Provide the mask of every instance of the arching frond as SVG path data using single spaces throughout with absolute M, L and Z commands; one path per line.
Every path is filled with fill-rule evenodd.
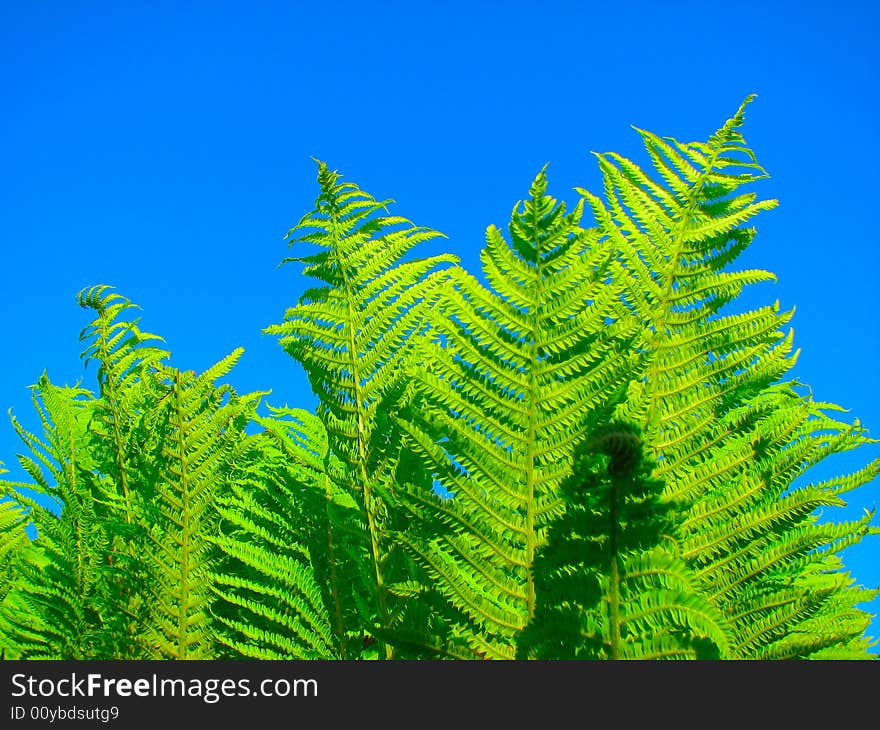
M 28 537 L 25 528 L 29 520 L 28 510 L 10 494 L 3 494 L 0 498 L 0 563 L 3 579 L 0 589 L 0 602 L 8 588 L 10 577 L 8 569 L 8 563 L 11 557 L 27 543 Z M 8 473 L 0 461 L 0 475 Z
M 851 586 L 838 557 L 841 550 L 869 533 L 872 514 L 848 524 L 817 520 L 818 510 L 845 505 L 843 494 L 873 480 L 880 471 L 880 459 L 849 476 L 820 483 L 799 485 L 795 483 L 811 468 L 830 455 L 858 447 L 870 441 L 861 428 L 831 419 L 818 404 L 786 384 L 767 390 L 751 403 L 750 422 L 739 413 L 738 430 L 751 446 L 752 455 L 739 480 L 710 491 L 700 498 L 683 520 L 680 527 L 684 550 L 711 598 L 731 617 L 735 627 L 735 653 L 742 658 L 807 657 L 845 647 L 851 656 L 857 643 L 867 651 L 863 636 L 871 617 L 854 606 L 870 599 L 877 593 Z
M 26 527 L 30 520 L 30 516 L 26 507 L 16 500 L 14 494 L 0 492 L 0 604 L 2 604 L 9 592 L 18 570 L 17 564 L 30 541 L 27 534 Z M 0 649 L 7 649 L 3 644 L 2 630 L 0 633 Z M 0 463 L 0 475 L 8 472 Z
M 138 307 L 106 285 L 99 285 L 83 290 L 78 297 L 79 305 L 95 312 L 97 317 L 80 333 L 80 342 L 86 345 L 81 356 L 86 365 L 92 362 L 97 363 L 98 397 L 92 418 L 93 446 L 99 470 L 108 477 L 103 483 L 107 490 L 106 499 L 120 503 L 117 508 L 124 513 L 127 522 L 131 523 L 142 501 L 149 502 L 152 495 L 138 490 L 149 489 L 150 479 L 143 479 L 143 472 L 151 467 L 139 457 L 152 451 L 143 440 L 150 437 L 139 425 L 145 411 L 145 402 L 155 401 L 155 395 L 147 391 L 153 380 L 146 376 L 170 354 L 154 344 L 163 341 L 158 336 L 143 332 L 138 327 L 139 319 L 130 319 L 128 315 Z
M 284 350 L 302 364 L 320 401 L 318 414 L 324 424 L 332 453 L 346 466 L 342 482 L 364 511 L 373 568 L 373 607 L 363 621 L 385 631 L 390 627 L 392 612 L 385 584 L 395 580 L 383 538 L 386 507 L 380 493 L 387 488 L 399 455 L 399 439 L 377 428 L 378 423 L 392 424 L 378 415 L 379 410 L 392 408 L 400 390 L 406 361 L 412 357 L 417 340 L 429 324 L 425 317 L 438 298 L 440 285 L 448 275 L 438 266 L 458 260 L 448 255 L 419 259 L 403 260 L 416 244 L 441 235 L 433 230 L 417 227 L 403 217 L 376 215 L 392 201 L 378 201 L 352 183 L 340 183 L 338 174 L 319 161 L 318 180 L 321 191 L 314 210 L 303 217 L 287 236 L 292 245 L 313 244 L 320 248 L 318 253 L 284 259 L 304 264 L 303 272 L 320 280 L 321 285 L 304 293 L 297 306 L 287 310 L 284 323 L 266 328 L 266 332 L 279 335 Z M 392 657 L 394 649 L 383 639 L 385 656 Z
M 456 630 L 479 656 L 512 657 L 515 634 L 528 623 L 535 610 L 534 559 L 549 523 L 562 512 L 561 481 L 568 475 L 570 451 L 628 378 L 631 361 L 626 325 L 620 325 L 620 288 L 603 283 L 617 270 L 608 248 L 598 245 L 596 231 L 581 229 L 582 204 L 570 213 L 546 193 L 546 175 L 542 169 L 530 188 L 530 198 L 513 208 L 509 244 L 496 227 L 489 227 L 481 258 L 489 290 L 467 274 L 458 273 L 444 292 L 441 317 L 436 319 L 437 344 L 426 353 L 426 365 L 411 370 L 420 399 L 415 422 L 405 424 L 411 444 L 452 500 L 426 494 L 423 486 L 407 489 L 413 527 L 399 537 L 447 600 L 460 612 L 462 625 Z
M 835 645 L 851 647 L 868 622 L 858 620 L 851 602 L 845 609 L 838 599 L 843 593 L 866 601 L 872 594 L 842 584 L 840 571 L 815 569 L 868 531 L 870 518 L 846 524 L 816 523 L 814 515 L 820 507 L 842 504 L 838 483 L 794 488 L 792 482 L 827 455 L 867 442 L 862 430 L 830 419 L 822 408 L 781 380 L 794 364 L 792 332 L 784 332 L 792 313 L 781 313 L 778 304 L 745 312 L 721 313 L 747 285 L 775 279 L 765 271 L 729 271 L 730 265 L 750 245 L 756 230 L 743 226 L 759 212 L 775 207 L 776 200 L 761 201 L 742 189 L 766 176 L 740 132 L 749 99 L 706 143 L 683 143 L 638 129 L 661 181 L 657 183 L 634 163 L 614 153 L 597 155 L 605 183 L 606 201 L 582 190 L 605 236 L 628 273 L 626 301 L 633 319 L 641 324 L 640 361 L 616 415 L 634 419 L 643 426 L 657 462 L 655 476 L 666 481 L 666 496 L 683 506 L 679 527 L 685 559 L 692 565 L 707 597 L 722 609 L 735 626 L 732 655 L 751 658 L 816 653 Z M 875 465 L 843 481 L 851 489 L 876 477 Z M 835 630 L 816 632 L 823 619 Z M 842 639 L 842 625 L 855 632 Z

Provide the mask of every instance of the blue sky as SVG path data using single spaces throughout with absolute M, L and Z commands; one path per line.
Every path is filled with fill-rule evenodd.
M 77 336 L 89 319 L 74 301 L 81 287 L 109 283 L 143 308 L 143 328 L 164 336 L 178 366 L 202 370 L 240 345 L 247 350 L 229 380 L 240 391 L 272 389 L 271 403 L 313 408 L 315 401 L 299 368 L 261 328 L 279 321 L 307 284 L 292 266 L 276 267 L 288 251 L 281 237 L 312 206 L 316 193 L 314 155 L 380 199 L 395 198 L 393 212 L 450 236 L 425 247 L 424 253 L 454 252 L 474 273 L 487 224 L 505 227 L 514 204 L 547 161 L 550 194 L 574 204 L 576 185 L 601 192 L 599 173 L 589 151 L 616 151 L 648 166 L 633 125 L 685 141 L 706 139 L 753 92 L 760 96 L 749 108 L 744 135 L 771 176 L 756 189 L 760 196 L 779 198 L 780 207 L 755 219 L 758 235 L 741 264 L 775 272 L 779 283 L 755 288 L 747 302 L 797 306 L 792 326 L 801 355 L 793 374 L 813 388 L 815 398 L 843 405 L 880 437 L 880 321 L 877 316 L 880 242 L 870 216 L 876 211 L 879 10 L 868 2 L 739 2 L 734 5 L 688 2 L 407 2 L 314 4 L 291 2 L 4 2 L 0 3 L 0 247 L 5 296 L 0 299 L 0 404 L 33 425 L 28 387 L 46 369 L 54 382 L 72 384 L 83 376 Z M 845 552 L 847 566 L 862 584 L 880 586 L 880 540 Z M 872 446 L 811 471 L 815 481 L 860 466 L 880 453 Z M 877 482 L 856 492 L 834 518 L 852 518 L 880 502 Z M 11 427 L 0 422 L 0 458 L 11 467 L 19 447 Z M 880 614 L 880 598 L 868 608 Z

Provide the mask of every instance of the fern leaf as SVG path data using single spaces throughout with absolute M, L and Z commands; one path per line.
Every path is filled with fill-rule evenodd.
M 161 436 L 162 447 L 156 487 L 156 502 L 147 534 L 146 558 L 151 570 L 152 590 L 150 601 L 151 615 L 145 642 L 156 658 L 207 659 L 213 656 L 211 605 L 214 595 L 211 589 L 212 570 L 217 558 L 212 538 L 216 533 L 218 518 L 216 503 L 226 489 L 228 471 L 243 437 L 243 426 L 252 416 L 259 394 L 239 397 L 227 386 L 217 386 L 215 380 L 228 372 L 243 352 L 239 349 L 199 375 L 158 364 L 154 366 L 166 393 L 159 405 L 150 416 L 150 429 Z
M 804 581 L 803 575 L 867 533 L 866 521 L 832 526 L 813 523 L 817 508 L 841 504 L 840 491 L 829 484 L 792 488 L 795 479 L 828 455 L 867 442 L 861 430 L 836 421 L 782 379 L 795 362 L 792 333 L 783 330 L 792 317 L 775 305 L 732 315 L 720 312 L 749 285 L 775 279 L 769 272 L 727 270 L 754 238 L 755 230 L 744 226 L 756 215 L 775 206 L 776 200 L 761 201 L 743 188 L 767 176 L 740 132 L 750 98 L 707 142 L 685 144 L 638 129 L 661 182 L 654 181 L 634 163 L 616 154 L 597 154 L 605 185 L 606 201 L 582 189 L 604 235 L 627 273 L 625 299 L 631 318 L 641 324 L 640 359 L 627 388 L 627 396 L 615 409 L 615 417 L 632 419 L 642 426 L 657 464 L 655 475 L 666 482 L 666 497 L 681 506 L 679 534 L 684 556 L 700 581 L 704 593 L 735 625 L 731 655 L 750 658 L 802 654 L 833 652 L 834 641 L 851 649 L 858 644 L 857 633 L 845 636 L 838 630 L 826 632 L 827 643 L 804 639 L 826 620 L 830 626 L 864 627 L 852 605 L 844 609 L 837 596 L 858 594 L 838 583 L 838 572 Z M 877 474 L 874 467 L 840 481 L 849 489 L 865 483 Z
M 284 259 L 304 264 L 303 273 L 317 278 L 323 285 L 308 291 L 297 306 L 288 309 L 284 323 L 268 327 L 265 332 L 280 335 L 280 342 L 287 352 L 302 364 L 320 401 L 318 414 L 324 424 L 332 453 L 346 465 L 342 481 L 365 515 L 374 575 L 372 591 L 374 606 L 362 620 L 365 626 L 376 623 L 375 629 L 388 630 L 392 611 L 384 584 L 397 578 L 385 574 L 393 569 L 388 560 L 389 547 L 384 544 L 386 506 L 382 496 L 383 486 L 389 483 L 399 458 L 399 440 L 376 427 L 380 422 L 395 427 L 379 413 L 394 408 L 402 390 L 405 363 L 413 357 L 416 342 L 427 326 L 426 314 L 439 298 L 440 284 L 447 278 L 441 264 L 455 263 L 456 257 L 444 256 L 403 261 L 414 246 L 442 234 L 415 226 L 402 217 L 376 215 L 392 201 L 379 202 L 352 183 L 340 183 L 338 174 L 319 161 L 318 180 L 321 191 L 314 210 L 303 217 L 286 235 L 292 245 L 310 244 L 320 247 L 317 254 Z M 393 657 L 393 646 L 382 640 L 385 657 Z
M 37 532 L 36 543 L 27 546 L 15 564 L 16 574 L 0 607 L 0 632 L 5 646 L 13 648 L 11 653 L 22 658 L 53 659 L 111 658 L 119 653 L 122 642 L 124 617 L 106 610 L 112 605 L 106 570 L 110 541 L 105 527 L 97 517 L 97 504 L 92 462 L 87 447 L 90 416 L 95 402 L 91 394 L 80 388 L 63 388 L 53 385 L 44 374 L 33 388 L 33 401 L 42 426 L 41 437 L 26 431 L 14 417 L 12 424 L 34 458 L 21 457 L 22 464 L 34 479 L 33 483 L 2 483 L 3 489 L 26 508 Z M 57 511 L 50 510 L 46 505 L 55 505 Z
M 326 433 L 320 419 L 299 409 L 270 408 L 273 417 L 256 419 L 265 431 L 249 439 L 248 456 L 238 464 L 230 495 L 220 501 L 221 531 L 215 541 L 224 556 L 213 579 L 219 600 L 214 610 L 218 625 L 217 638 L 233 656 L 284 659 L 321 658 L 352 658 L 360 654 L 354 638 L 360 621 L 354 594 L 370 592 L 369 551 L 364 521 L 353 498 L 334 483 L 334 476 L 343 472 L 343 465 L 329 453 Z
M 530 621 L 536 607 L 534 561 L 549 524 L 563 509 L 560 485 L 567 472 L 564 459 L 589 428 L 589 421 L 618 388 L 631 364 L 626 329 L 607 321 L 619 318 L 620 290 L 602 283 L 616 269 L 607 249 L 598 244 L 596 232 L 581 229 L 582 204 L 566 215 L 565 206 L 546 194 L 547 180 L 543 169 L 530 187 L 530 198 L 515 207 L 509 227 L 510 244 L 495 227 L 489 227 L 481 262 L 490 290 L 465 273 L 457 271 L 442 301 L 442 317 L 436 320 L 437 343 L 425 354 L 428 365 L 411 370 L 418 396 L 418 419 L 402 425 L 429 472 L 455 498 L 448 500 L 424 496 L 424 486 L 414 484 L 404 491 L 415 523 L 400 542 L 424 568 L 438 592 L 458 611 L 460 624 L 452 628 L 479 656 L 513 657 L 515 635 Z

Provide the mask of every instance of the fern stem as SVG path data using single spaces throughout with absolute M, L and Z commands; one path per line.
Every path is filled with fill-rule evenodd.
M 620 579 L 618 557 L 618 480 L 616 476 L 611 479 L 609 514 L 609 550 L 610 554 L 609 587 L 609 647 L 612 660 L 617 660 L 621 658 L 620 613 Z
M 65 415 L 67 421 L 66 432 L 68 436 L 66 445 L 69 450 L 69 464 L 62 464 L 62 469 L 68 472 L 67 477 L 69 492 L 69 502 L 76 499 L 77 505 L 69 504 L 65 505 L 65 509 L 74 510 L 73 525 L 76 536 L 76 559 L 73 580 L 73 586 L 84 600 L 88 600 L 89 587 L 86 583 L 85 551 L 87 543 L 83 535 L 83 524 L 82 503 L 77 494 L 78 488 L 75 463 L 76 453 L 70 412 L 66 410 Z M 91 658 L 83 645 L 84 631 L 78 631 L 75 640 L 75 656 L 85 658 Z M 78 610 L 77 618 L 81 621 L 83 628 L 87 628 L 87 622 Z
M 180 543 L 179 574 L 178 584 L 181 592 L 179 597 L 178 612 L 178 623 L 176 641 L 176 659 L 187 659 L 187 609 L 189 602 L 189 591 L 190 579 L 189 575 L 190 529 L 190 513 L 189 476 L 187 472 L 186 453 L 184 439 L 183 404 L 181 400 L 181 385 L 180 372 L 175 371 L 175 409 L 177 445 L 179 449 L 180 467 L 180 496 L 183 527 Z
M 525 623 L 529 623 L 535 614 L 536 602 L 534 562 L 537 548 L 536 531 L 535 468 L 538 433 L 538 413 L 540 398 L 537 371 L 540 366 L 537 340 L 538 333 L 542 331 L 541 312 L 543 308 L 541 300 L 544 292 L 544 274 L 542 267 L 541 237 L 536 235 L 535 246 L 536 255 L 535 264 L 535 302 L 529 312 L 529 322 L 531 327 L 529 352 L 528 401 L 530 406 L 528 412 L 528 433 L 527 437 L 528 449 L 526 466 L 527 471 L 526 537 L 527 541 L 526 556 L 527 571 L 526 590 L 527 607 L 528 615 Z M 532 229 L 536 231 L 540 229 L 540 213 L 536 205 L 533 211 Z
M 535 412 L 537 408 L 537 402 L 532 396 L 531 400 L 532 406 L 529 416 L 528 439 L 528 458 L 527 462 L 528 474 L 526 516 L 526 537 L 527 541 L 526 554 L 527 576 L 526 593 L 528 616 L 525 623 L 530 622 L 534 615 L 536 606 L 534 563 L 537 546 L 535 520 L 536 507 L 535 502 L 535 488 L 534 469 L 535 455 L 534 451 L 537 434 L 537 426 Z M 530 385 L 531 395 L 536 396 L 533 371 L 530 375 Z
M 86 596 L 84 550 L 86 542 L 83 535 L 82 522 L 79 511 L 74 521 L 74 527 L 76 535 L 76 569 L 73 582 L 80 587 L 82 591 L 81 595 Z M 69 436 L 67 443 L 69 464 L 67 478 L 70 490 L 70 497 L 72 498 L 77 495 L 78 488 L 75 463 L 77 453 L 74 439 L 70 437 L 73 433 L 73 426 L 70 412 L 65 413 L 67 421 L 66 432 Z
M 376 592 L 380 621 L 383 629 L 387 627 L 387 610 L 385 596 L 384 578 L 380 561 L 380 552 L 377 526 L 375 519 L 375 513 L 376 509 L 365 466 L 362 462 L 360 471 L 363 485 L 364 500 L 367 517 L 371 543 L 371 552 L 376 578 Z M 393 648 L 380 638 L 379 642 L 384 652 L 386 659 L 393 659 Z
M 377 507 L 374 502 L 367 466 L 366 427 L 361 380 L 359 356 L 354 327 L 355 319 L 352 303 L 353 293 L 350 288 L 348 276 L 344 274 L 343 279 L 346 297 L 347 317 L 347 347 L 356 411 L 356 442 L 358 469 L 364 497 L 364 506 L 367 518 L 371 547 L 371 554 L 376 580 L 375 587 L 380 623 L 383 629 L 387 629 L 388 624 L 383 571 L 381 565 L 378 529 L 376 522 Z M 380 651 L 384 652 L 386 659 L 393 659 L 393 648 L 382 639 L 379 639 Z M 338 260 L 340 271 L 347 272 L 346 263 L 341 260 L 338 246 L 334 246 L 333 251 Z M 332 216 L 334 225 L 338 223 L 335 209 Z
M 121 407 L 121 398 L 118 392 L 116 380 L 116 373 L 111 370 L 112 360 L 112 353 L 109 348 L 110 330 L 112 324 L 113 316 L 108 314 L 107 307 L 102 303 L 93 305 L 98 309 L 99 319 L 101 325 L 98 341 L 98 346 L 100 367 L 105 370 L 105 380 L 101 388 L 101 395 L 106 397 L 113 429 L 114 458 L 118 472 L 119 485 L 125 504 L 125 519 L 128 524 L 133 522 L 126 464 L 126 452 L 119 422 L 119 414 Z
M 105 330 L 107 323 L 106 309 L 102 307 L 100 311 L 100 316 L 102 327 L 100 338 L 100 347 L 101 363 L 103 367 L 107 368 L 106 377 L 107 400 L 109 405 L 114 435 L 114 454 L 119 476 L 119 484 L 125 503 L 125 519 L 128 524 L 132 523 L 130 496 L 125 463 L 125 451 L 119 423 L 119 415 L 120 403 L 115 384 L 115 377 L 108 367 L 111 361 L 110 354 L 107 348 L 107 334 Z
M 336 630 L 339 638 L 341 658 L 347 659 L 347 641 L 338 584 L 338 576 L 336 568 L 336 554 L 333 530 L 333 521 L 330 507 L 332 499 L 330 481 L 325 472 L 324 478 L 325 486 L 325 503 L 327 518 L 327 535 L 331 593 L 334 605 L 334 616 L 336 620 Z

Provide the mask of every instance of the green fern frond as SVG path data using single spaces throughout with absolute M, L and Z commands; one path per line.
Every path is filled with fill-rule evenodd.
M 743 658 L 831 657 L 844 646 L 849 657 L 859 648 L 869 649 L 863 636 L 871 617 L 855 607 L 858 602 L 869 600 L 876 593 L 848 585 L 838 555 L 846 547 L 859 541 L 869 532 L 872 514 L 848 523 L 819 522 L 815 516 L 822 508 L 845 506 L 842 495 L 874 480 L 880 472 L 880 459 L 844 477 L 793 487 L 792 482 L 831 454 L 853 449 L 871 440 L 857 427 L 829 418 L 821 406 L 799 395 L 791 385 L 765 392 L 750 427 L 740 421 L 741 436 L 751 445 L 750 457 L 738 484 L 712 490 L 696 503 L 682 524 L 683 549 L 715 602 L 733 619 L 737 640 L 734 654 Z
M 750 96 L 734 116 L 706 143 L 685 144 L 638 129 L 654 165 L 667 187 L 654 182 L 634 163 L 614 154 L 597 155 L 605 182 L 607 203 L 585 190 L 579 190 L 590 205 L 604 234 L 615 249 L 623 267 L 628 270 L 626 299 L 634 318 L 643 325 L 644 384 L 632 387 L 629 399 L 617 414 L 635 418 L 649 428 L 655 457 L 681 464 L 683 471 L 691 467 L 686 458 L 700 447 L 706 425 L 744 393 L 743 370 L 752 382 L 772 383 L 790 368 L 791 343 L 779 330 L 792 316 L 771 308 L 721 317 L 717 313 L 726 303 L 736 298 L 745 286 L 775 279 L 771 273 L 762 271 L 727 272 L 726 268 L 750 244 L 755 232 L 742 225 L 760 212 L 776 206 L 776 200 L 756 201 L 754 194 L 736 194 L 740 188 L 766 176 L 739 131 Z M 677 479 L 666 477 L 671 489 L 676 489 Z
M 214 610 L 219 627 L 216 637 L 234 656 L 283 659 L 320 658 L 352 658 L 360 654 L 354 638 L 362 627 L 354 593 L 370 593 L 369 548 L 364 520 L 353 498 L 333 482 L 344 467 L 328 450 L 327 436 L 320 419 L 300 409 L 270 408 L 273 417 L 255 419 L 265 430 L 250 438 L 248 456 L 239 463 L 230 495 L 220 502 L 221 531 L 216 543 L 225 556 L 213 579 L 219 600 Z
M 161 437 L 147 425 L 164 394 L 156 370 L 170 354 L 156 345 L 163 341 L 160 337 L 140 331 L 139 320 L 130 318 L 138 307 L 105 284 L 82 290 L 78 297 L 79 305 L 95 313 L 95 318 L 80 334 L 80 342 L 85 346 L 81 357 L 87 365 L 97 363 L 98 394 L 89 429 L 89 450 L 95 461 L 95 470 L 100 476 L 98 514 L 112 536 L 112 547 L 108 562 L 113 574 L 113 612 L 127 617 L 128 646 L 120 658 L 143 658 L 151 653 L 143 643 L 143 628 L 149 621 L 149 569 L 144 563 L 145 548 L 153 523 L 160 469 Z
M 290 245 L 308 243 L 321 247 L 319 254 L 284 259 L 306 264 L 302 273 L 318 278 L 325 285 L 309 291 L 296 306 L 287 310 L 283 324 L 266 327 L 267 333 L 280 335 L 280 344 L 304 366 L 313 388 L 322 396 L 320 409 L 334 452 L 353 468 L 364 461 L 378 404 L 392 385 L 406 339 L 423 329 L 425 309 L 436 300 L 438 286 L 444 277 L 437 265 L 457 262 L 455 257 L 446 255 L 404 262 L 399 262 L 416 244 L 443 234 L 412 225 L 408 220 L 395 216 L 368 217 L 393 201 L 378 201 L 352 183 L 340 183 L 338 174 L 319 161 L 318 180 L 321 190 L 316 209 L 302 218 L 286 235 Z M 295 237 L 307 228 L 313 232 Z
M 324 424 L 332 453 L 346 466 L 340 481 L 357 501 L 365 516 L 373 571 L 373 608 L 368 608 L 364 621 L 375 621 L 377 631 L 389 629 L 392 611 L 384 584 L 397 580 L 384 540 L 387 506 L 381 496 L 397 467 L 400 440 L 383 428 L 395 424 L 380 413 L 399 408 L 406 363 L 416 355 L 418 340 L 428 326 L 427 315 L 436 302 L 447 273 L 439 266 L 456 262 L 458 258 L 446 255 L 403 261 L 415 245 L 443 234 L 415 226 L 403 217 L 376 215 L 392 201 L 379 202 L 352 183 L 340 183 L 338 173 L 318 162 L 318 181 L 321 191 L 314 210 L 304 216 L 286 235 L 291 245 L 312 244 L 321 248 L 316 254 L 284 259 L 304 264 L 303 273 L 315 277 L 323 284 L 306 292 L 297 305 L 287 310 L 284 323 L 266 328 L 266 332 L 279 335 L 284 350 L 302 364 L 320 401 L 318 414 Z M 393 657 L 393 647 L 382 639 L 385 657 Z
M 842 505 L 841 492 L 869 482 L 878 472 L 872 467 L 833 483 L 791 489 L 793 481 L 826 456 L 867 442 L 861 430 L 836 421 L 781 379 L 794 365 L 793 335 L 784 331 L 793 313 L 780 313 L 778 304 L 742 313 L 721 314 L 721 309 L 750 285 L 775 278 L 764 271 L 727 271 L 756 234 L 744 225 L 758 213 L 776 206 L 773 200 L 761 201 L 741 188 L 767 176 L 740 132 L 749 98 L 708 142 L 685 144 L 638 129 L 662 184 L 654 181 L 634 163 L 614 154 L 597 155 L 605 183 L 606 202 L 582 190 L 605 236 L 628 273 L 626 299 L 632 317 L 643 326 L 638 348 L 643 355 L 615 416 L 631 418 L 643 426 L 657 463 L 655 475 L 666 482 L 666 497 L 681 504 L 679 537 L 684 555 L 702 583 L 702 590 L 733 621 L 739 642 L 731 645 L 731 656 L 784 656 L 794 651 L 787 639 L 821 623 L 859 627 L 851 608 L 841 609 L 837 572 L 803 585 L 799 577 L 816 562 L 860 539 L 867 522 L 836 525 L 815 525 L 813 516 L 820 507 Z M 855 647 L 855 633 L 842 642 Z
M 0 559 L 5 559 L 9 554 L 13 553 L 22 545 L 26 543 L 27 537 L 24 527 L 28 520 L 28 513 L 20 504 L 5 495 L 0 503 Z M 7 470 L 0 470 L 1 474 Z
M 217 386 L 215 381 L 227 373 L 244 351 L 238 349 L 199 375 L 160 364 L 153 366 L 166 394 L 150 417 L 149 429 L 160 436 L 161 444 L 155 503 L 147 533 L 146 556 L 151 578 L 150 623 L 143 641 L 155 658 L 204 659 L 213 657 L 211 605 L 214 595 L 211 589 L 212 570 L 217 558 L 212 538 L 216 533 L 218 518 L 217 501 L 227 489 L 229 470 L 244 437 L 243 426 L 250 420 L 262 394 L 257 393 L 239 397 L 229 386 Z
M 535 610 L 534 559 L 549 524 L 564 508 L 558 488 L 570 469 L 566 462 L 575 443 L 583 438 L 590 421 L 624 384 L 633 359 L 626 344 L 631 334 L 621 323 L 620 289 L 603 283 L 618 269 L 594 230 L 581 229 L 582 203 L 571 212 L 546 193 L 547 179 L 543 169 L 531 184 L 530 198 L 514 207 L 509 228 L 510 244 L 495 227 L 489 227 L 481 259 L 489 290 L 467 274 L 457 271 L 442 300 L 441 317 L 436 320 L 437 344 L 425 354 L 426 365 L 411 370 L 419 400 L 416 421 L 400 424 L 408 432 L 411 448 L 421 455 L 427 470 L 455 497 L 446 500 L 423 494 L 424 486 L 410 486 L 404 490 L 414 524 L 400 542 L 425 570 L 439 593 L 460 613 L 460 625 L 453 629 L 480 655 L 512 658 L 516 633 L 528 623 Z
M 25 528 L 30 521 L 29 513 L 26 507 L 16 500 L 12 494 L 0 494 L 0 606 L 4 602 L 18 571 L 18 561 L 23 558 L 23 554 L 30 542 L 28 535 Z M 4 644 L 2 628 L 0 631 L 0 647 L 8 656 L 15 648 Z M 8 473 L 0 461 L 0 474 Z
M 151 493 L 140 493 L 139 489 L 149 488 L 150 479 L 140 478 L 149 467 L 141 457 L 155 448 L 147 445 L 145 439 L 150 438 L 138 424 L 149 404 L 155 402 L 157 394 L 147 392 L 154 380 L 149 376 L 169 354 L 153 344 L 162 341 L 160 337 L 141 331 L 138 325 L 139 319 L 129 320 L 130 311 L 140 309 L 107 285 L 98 285 L 79 292 L 78 300 L 81 307 L 93 310 L 97 316 L 80 334 L 80 342 L 86 346 L 81 355 L 85 363 L 97 362 L 99 395 L 92 422 L 93 446 L 100 471 L 107 476 L 103 486 L 108 487 L 105 499 L 119 503 L 118 509 L 124 512 L 126 522 L 132 523 L 142 503 L 151 499 Z
M 5 646 L 12 646 L 14 654 L 23 658 L 62 659 L 111 658 L 120 652 L 123 617 L 107 612 L 110 591 L 105 570 L 110 543 L 107 526 L 98 519 L 92 459 L 88 451 L 88 426 L 95 401 L 91 393 L 81 388 L 63 388 L 52 384 L 44 374 L 33 388 L 33 402 L 42 426 L 42 435 L 31 434 L 13 417 L 13 426 L 31 455 L 20 454 L 21 465 L 34 481 L 30 483 L 3 482 L 0 486 L 26 508 L 38 534 L 35 544 L 28 545 L 15 565 L 16 572 L 4 601 L 0 605 L 0 631 Z

